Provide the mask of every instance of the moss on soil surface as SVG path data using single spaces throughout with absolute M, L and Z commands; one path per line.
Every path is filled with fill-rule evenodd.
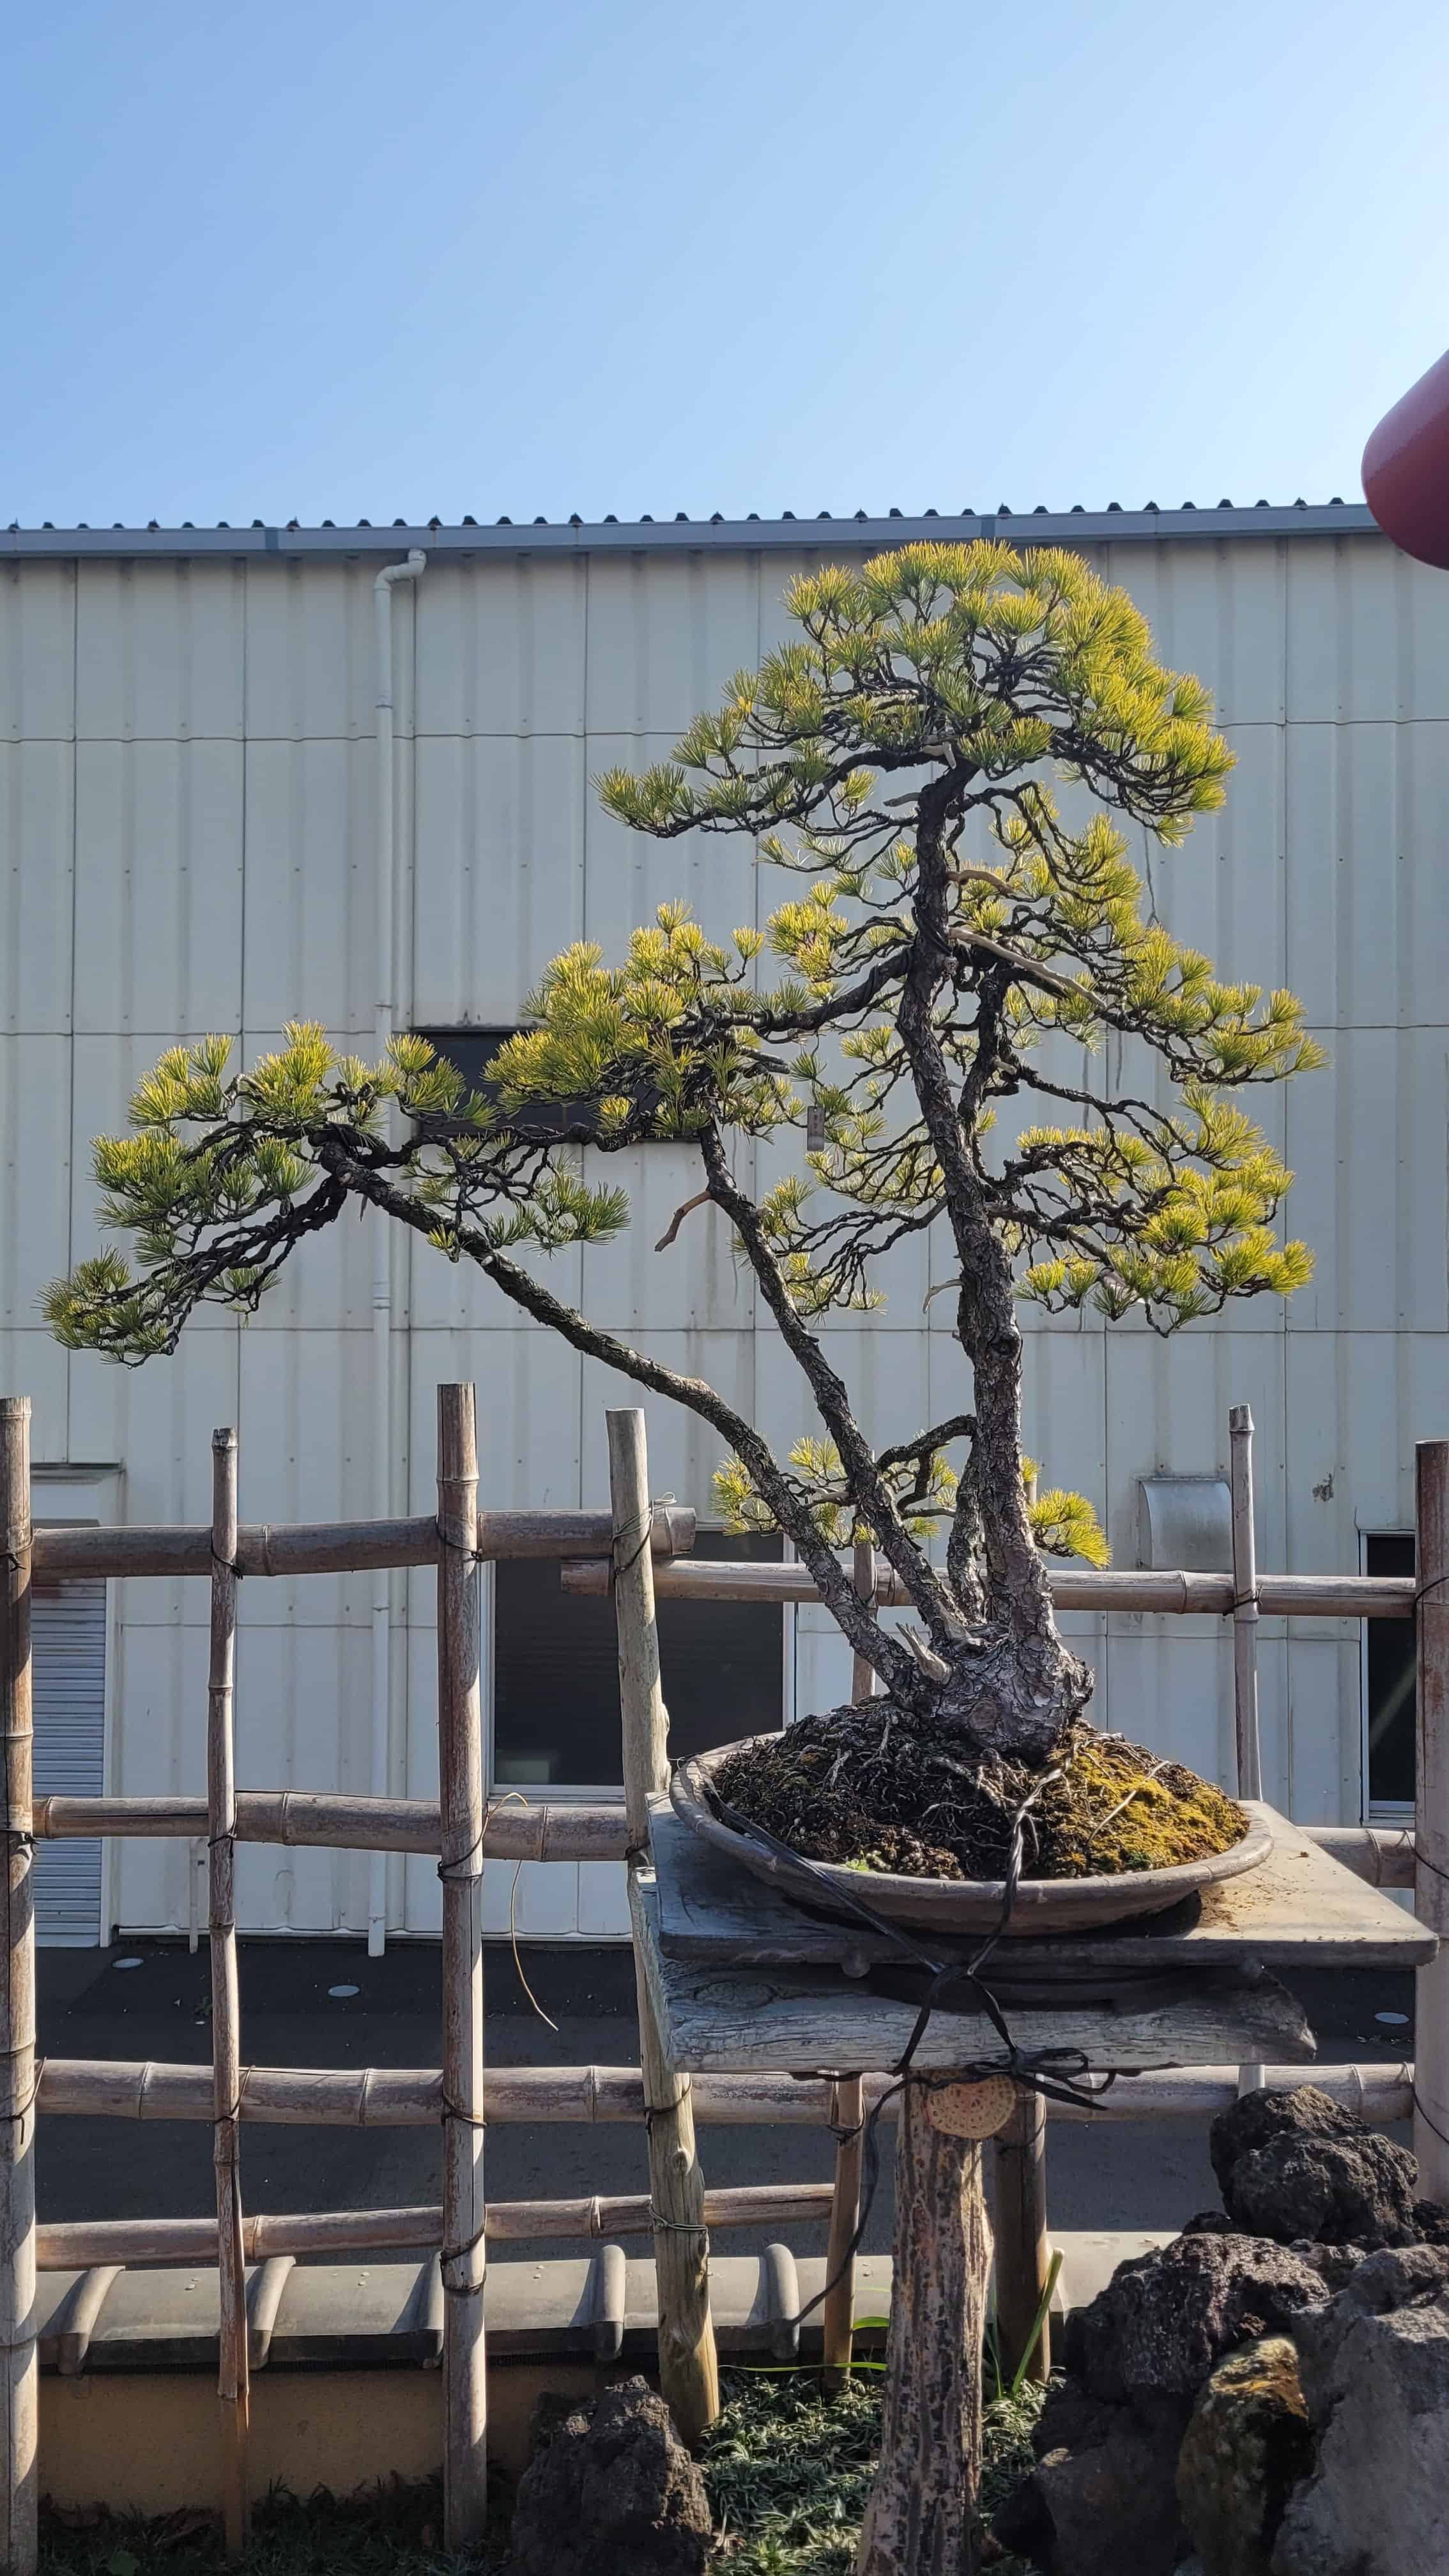
M 851 2576 L 880 2436 L 881 2376 L 878 2370 L 856 2375 L 839 2397 L 826 2401 L 813 2372 L 724 2374 L 725 2410 L 707 2438 L 700 2461 L 720 2539 L 716 2564 L 732 2576 Z M 986 2409 L 982 2509 L 987 2521 L 1032 2462 L 1029 2439 L 1045 2392 L 1027 2384 L 1016 2397 L 1003 2396 Z M 992 2562 L 997 2576 L 1026 2576 L 1025 2562 L 1006 2555 Z
M 730 2576 L 849 2576 L 879 2442 L 881 2377 L 878 2369 L 859 2371 L 839 2397 L 826 2402 L 812 2371 L 725 2373 L 725 2409 L 704 2445 L 701 2464 L 720 2537 L 715 2564 Z M 506 2500 L 500 2496 L 496 2536 L 482 2552 L 461 2559 L 442 2552 L 440 2489 L 394 2484 L 342 2502 L 322 2492 L 306 2502 L 278 2493 L 256 2510 L 249 2549 L 229 2576 L 463 2576 L 463 2571 L 503 2571 L 507 2560 Z M 63 2516 L 42 2508 L 41 2576 L 221 2576 L 228 2567 L 215 2519 L 195 2512 L 148 2521 L 99 2514 Z M 1030 2386 L 987 2407 L 983 2512 L 988 2519 L 1031 2462 L 1030 2437 L 1043 2392 Z M 1023 2563 L 1009 2557 L 995 2561 L 995 2576 L 1026 2576 Z
M 993 1759 L 973 1762 L 942 1732 L 915 1724 L 885 1701 L 802 1720 L 777 1737 L 761 1738 L 721 1765 L 714 1782 L 724 1800 L 810 1859 L 908 1876 L 998 1880 L 1004 1876 L 1015 1812 L 1027 1798 L 1023 1876 L 1032 1879 L 1080 1878 L 1156 1869 L 1222 1853 L 1243 1837 L 1249 1819 L 1231 1798 L 1181 1765 L 1160 1761 L 1144 1749 L 1081 1724 L 1070 1731 L 1044 1771 Z

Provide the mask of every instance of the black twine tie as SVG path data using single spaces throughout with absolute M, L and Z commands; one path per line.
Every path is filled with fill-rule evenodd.
M 864 2239 L 880 2175 L 879 2122 L 886 2107 L 912 2084 L 928 2092 L 1004 2076 L 1020 2087 L 1065 2104 L 1096 2109 L 1115 2078 L 1110 2072 L 1101 2086 L 1089 2085 L 1090 2063 L 1083 2051 L 1072 2048 L 1023 2049 L 1015 2040 L 997 1998 L 981 1973 L 1008 1929 L 1020 1887 L 1027 1815 L 1047 1781 L 1044 1777 L 1013 1811 L 1000 1911 L 997 1920 L 965 1965 L 937 1960 L 909 1934 L 820 1867 L 722 1799 L 707 1778 L 698 1782 L 708 1810 L 733 1831 L 770 1851 L 788 1888 L 792 1875 L 804 1880 L 810 1893 L 792 1892 L 804 1903 L 817 1892 L 826 1911 L 844 1911 L 889 1940 L 929 1977 L 926 1992 L 905 2047 L 890 2072 L 894 2079 L 863 2119 L 863 2188 L 858 2223 L 836 2269 L 820 2293 L 798 2312 L 797 2325 L 821 2306 L 849 2271 Z M 945 1988 L 968 1985 L 1002 2044 L 999 2051 L 976 2059 L 944 2075 L 913 2074 L 912 2065 Z

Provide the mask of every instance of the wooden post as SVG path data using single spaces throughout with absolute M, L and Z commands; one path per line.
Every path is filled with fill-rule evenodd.
M 1421 1441 L 1416 1448 L 1417 1730 L 1415 1914 L 1449 1945 L 1449 1440 Z M 1436 2201 L 1449 2201 L 1449 1946 L 1442 1946 L 1435 1960 L 1416 1972 L 1413 2150 L 1418 2161 L 1420 2194 Z
M 29 1398 L 0 1397 L 0 1510 L 5 1524 L 0 1572 L 0 1759 L 3 1763 L 4 1807 L 0 1820 L 6 1913 L 0 1932 L 0 2384 L 4 2398 L 0 2468 L 0 2569 L 8 2576 L 32 2576 L 37 2564 L 38 2367 L 35 2334 L 36 2238 L 34 2158 L 35 2118 L 35 1980 L 31 1824 L 32 1787 L 30 1431 Z
M 982 2350 L 991 2244 L 982 2186 L 981 2148 L 971 2140 L 943 2133 L 931 2122 L 927 2089 L 908 2082 L 902 2101 L 896 2156 L 896 2211 L 891 2316 L 880 2464 L 867 2506 L 857 2563 L 858 2576 L 967 2576 L 977 2563 L 973 2532 L 981 2474 L 982 2418 Z
M 1046 2208 L 1046 2101 L 1031 2088 L 1021 2087 L 1010 2119 L 992 2143 L 995 2162 L 995 2325 L 1002 2372 L 1010 2379 L 1022 2360 L 1045 2292 L 1050 2260 Z M 1050 2375 L 1050 2324 L 1046 2318 L 1026 2369 L 1030 2379 L 1045 2383 Z
M 247 2442 L 249 2408 L 249 2361 L 240 2169 L 240 2009 L 234 1909 L 235 1791 L 233 1706 L 236 1616 L 237 1462 L 235 1430 L 224 1427 L 213 1432 L 213 1512 L 207 1747 L 209 1917 L 213 2058 L 213 2146 L 216 2197 L 219 2304 L 219 2392 L 225 2537 L 228 2556 L 240 2556 L 248 2533 Z
M 696 2152 L 690 2078 L 675 2071 L 666 2060 L 636 1943 L 635 1964 L 659 2312 L 658 2347 L 661 2389 L 685 2441 L 694 2442 L 719 2412 L 718 2366 L 710 2308 L 703 2178 Z M 625 1797 L 631 1874 L 647 1867 L 649 1851 L 648 1797 L 667 1786 L 667 1714 L 662 1693 L 655 1612 L 644 1416 L 637 1409 L 607 1412 L 613 1536 L 612 1572 L 617 1626 Z
M 1230 1408 L 1230 1475 L 1232 1546 L 1235 1740 L 1238 1796 L 1256 1800 L 1263 1795 L 1259 1725 L 1257 1647 L 1259 1615 L 1253 1506 L 1252 1440 L 1254 1427 L 1250 1407 L 1246 1404 Z
M 837 2394 L 848 2379 L 852 2362 L 856 2267 L 852 2244 L 859 2225 L 863 2147 L 864 2089 L 862 2076 L 842 2076 L 832 2086 L 832 2124 L 837 2141 L 826 2263 L 827 2292 L 822 2311 L 824 2384 L 827 2394 Z
M 1252 1450 L 1254 1425 L 1249 1405 L 1230 1408 L 1230 1485 L 1233 1610 L 1233 1663 L 1236 1788 L 1239 1797 L 1261 1799 L 1263 1793 L 1260 1738 L 1257 1657 L 1259 1612 L 1256 1560 Z M 1240 2095 L 1260 2089 L 1265 2077 L 1262 2065 L 1248 2062 L 1238 2069 Z
M 827 2394 L 837 2394 L 848 2379 L 852 2360 L 856 2265 L 850 2248 L 859 2224 L 863 2141 L 863 2086 L 860 2076 L 841 2076 L 833 2087 L 833 2125 L 837 2140 L 834 2182 L 825 2276 L 832 2285 L 825 2298 L 822 2315 L 824 2384 Z M 873 1538 L 867 1537 L 853 1542 L 853 1585 L 859 1599 L 874 1605 L 876 1593 L 876 1558 Z M 852 1702 L 864 1701 L 878 1694 L 880 1681 L 871 1662 L 857 1651 L 852 1660 Z
M 855 1540 L 853 1551 L 853 1587 L 860 1600 L 874 1605 L 876 1589 L 875 1549 L 873 1539 Z M 857 1652 L 852 1657 L 852 1702 L 874 1697 L 879 1689 L 879 1679 L 869 1659 Z
M 444 2294 L 444 2547 L 458 2553 L 479 2543 L 486 2529 L 487 2433 L 484 2314 L 486 2263 L 484 2177 L 482 1874 L 484 1802 L 482 1773 L 479 1574 L 476 1560 L 477 1472 L 474 1389 L 469 1385 L 438 1387 L 438 1667 L 441 1834 L 443 2029 L 442 2283 Z

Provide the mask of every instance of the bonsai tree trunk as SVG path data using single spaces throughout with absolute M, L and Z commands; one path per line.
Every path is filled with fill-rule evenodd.
M 991 2240 L 982 2187 L 980 2143 L 943 2133 L 930 2120 L 928 2090 L 908 2081 L 902 2098 L 896 2157 L 896 2207 L 891 2318 L 880 2465 L 867 2507 L 857 2563 L 858 2576 L 974 2576 L 979 2563 L 977 2517 L 982 2447 L 982 2354 Z
M 958 1304 L 958 1334 L 973 1371 L 975 1430 L 969 1467 L 960 1482 L 947 1566 L 961 1605 L 978 1621 L 942 1682 L 937 1714 L 943 1726 L 968 1736 L 973 1749 L 1031 1763 L 1044 1762 L 1060 1735 L 1087 1704 L 1094 1686 L 1091 1671 L 1066 1645 L 1056 1629 L 1045 1563 L 1033 1533 L 1021 1465 L 1022 1341 L 1010 1262 L 985 1219 L 957 1230 L 963 1265 Z

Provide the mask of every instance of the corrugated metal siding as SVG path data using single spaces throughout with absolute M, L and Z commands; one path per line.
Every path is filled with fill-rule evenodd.
M 0 1369 L 34 1398 L 37 1455 L 124 1461 L 129 1519 L 205 1518 L 212 1424 L 238 1421 L 247 1514 L 339 1516 L 372 1508 L 370 1220 L 310 1249 L 255 1325 L 200 1320 L 173 1359 L 134 1376 L 58 1352 L 38 1323 L 37 1290 L 95 1241 L 88 1147 L 165 1041 L 221 1025 L 253 1061 L 297 1011 L 365 1044 L 374 1015 L 372 564 L 250 559 L 10 564 L 0 578 L 0 1118 L 11 1224 L 0 1239 Z M 1249 1399 L 1258 1425 L 1260 1562 L 1302 1570 L 1356 1565 L 1361 1528 L 1406 1525 L 1414 1444 L 1449 1415 L 1449 913 L 1436 846 L 1449 778 L 1449 585 L 1369 535 L 1195 536 L 1084 547 L 1145 609 L 1164 657 L 1210 683 L 1239 759 L 1226 813 L 1150 864 L 1162 915 L 1233 974 L 1294 986 L 1333 1054 L 1332 1069 L 1264 1107 L 1296 1173 L 1289 1218 L 1317 1249 L 1318 1279 L 1286 1312 L 1248 1305 L 1165 1345 L 1139 1327 L 1029 1315 L 1028 1444 L 1049 1475 L 1091 1492 L 1130 1562 L 1138 1476 L 1224 1466 L 1228 1404 Z M 761 554 L 698 548 L 439 559 L 395 596 L 401 999 L 422 1024 L 509 1022 L 550 953 L 580 935 L 614 948 L 659 899 L 684 891 L 712 932 L 763 919 L 783 888 L 723 841 L 636 844 L 599 811 L 589 781 L 611 762 L 644 763 L 784 630 L 780 596 L 793 572 L 853 555 L 843 526 Z M 395 1505 L 430 1506 L 435 1384 L 468 1375 L 479 1385 L 485 1493 L 500 1505 L 603 1499 L 603 1404 L 621 1392 L 466 1273 L 393 1242 Z M 687 1157 L 665 1148 L 629 1158 L 639 1220 L 625 1242 L 550 1265 L 551 1284 L 648 1348 L 707 1371 L 780 1437 L 807 1425 L 801 1388 L 713 1216 L 691 1218 L 667 1254 L 651 1248 L 686 1188 Z M 333 1787 L 366 1776 L 368 1582 L 335 1580 L 243 1591 L 238 1724 L 243 1779 Z M 117 1586 L 115 1787 L 199 1787 L 204 1703 L 204 1587 Z M 1359 1812 L 1359 1642 L 1350 1628 L 1264 1626 L 1262 1700 L 1269 1783 L 1305 1818 Z M 1108 1720 L 1221 1769 L 1230 1747 L 1230 1662 L 1212 1623 L 1077 1619 Z M 828 1328 L 873 1425 L 956 1407 L 967 1394 L 946 1298 L 925 1299 L 951 1268 L 945 1250 L 902 1249 L 883 1267 L 884 1315 Z M 364 1922 L 366 1866 L 344 1856 L 251 1854 L 240 1881 L 246 1921 L 318 1929 Z M 434 1780 L 431 1583 L 396 1578 L 395 1785 L 421 1794 Z M 116 1855 L 120 1920 L 185 1927 L 193 1895 L 185 1846 L 127 1844 Z M 612 1874 L 526 1871 L 517 1894 L 521 1926 L 554 1933 L 620 1928 Z M 650 1404 L 653 1482 L 707 1508 L 713 1437 Z M 843 1644 L 817 1612 L 798 1618 L 797 1705 L 830 1704 L 849 1684 Z M 406 1925 L 436 1925 L 436 1877 L 427 1863 L 407 1869 Z M 506 1926 L 512 1872 L 489 1875 L 489 1924 Z M 758 1149 L 759 1183 L 796 1147 Z

